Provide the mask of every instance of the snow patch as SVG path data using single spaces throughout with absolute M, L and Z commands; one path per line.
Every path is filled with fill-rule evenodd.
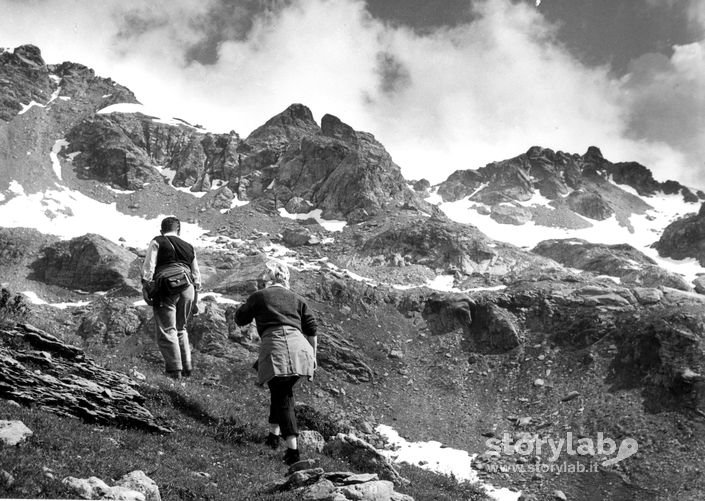
M 44 108 L 46 106 L 33 100 L 28 104 L 24 105 L 23 103 L 22 108 L 18 113 L 18 115 L 22 115 L 27 112 L 27 111 L 33 107 L 40 107 Z
M 25 195 L 25 191 L 22 185 L 15 180 L 11 180 L 13 181 L 10 181 L 8 191 L 9 191 L 13 194 L 19 196 L 23 196 Z
M 295 220 L 300 220 L 313 219 L 324 228 L 328 231 L 333 232 L 337 232 L 342 231 L 347 224 L 346 221 L 328 219 L 324 219 L 321 217 L 322 211 L 321 209 L 316 209 L 304 214 L 291 214 L 284 208 L 279 208 L 279 214 L 283 217 Z
M 224 297 L 222 294 L 213 292 L 207 292 L 205 293 L 199 293 L 199 300 L 209 297 L 214 299 L 218 304 L 224 304 L 235 305 L 242 304 L 242 302 L 238 301 L 228 298 Z
M 630 231 L 627 227 L 620 225 L 615 216 L 602 221 L 591 221 L 592 227 L 577 229 L 556 228 L 537 225 L 533 222 L 528 222 L 522 225 L 508 225 L 499 223 L 487 215 L 481 214 L 472 209 L 471 203 L 468 197 L 458 201 L 441 203 L 439 207 L 451 219 L 457 222 L 473 225 L 493 240 L 509 243 L 522 248 L 533 248 L 541 241 L 551 239 L 581 239 L 589 242 L 610 245 L 625 243 L 631 245 L 656 261 L 658 265 L 669 271 L 683 275 L 688 280 L 692 281 L 697 274 L 705 271 L 693 258 L 679 261 L 660 257 L 655 249 L 651 246 L 660 236 L 667 225 L 680 217 L 698 210 L 699 204 L 685 202 L 681 195 L 666 195 L 661 193 L 653 196 L 641 198 L 654 208 L 642 214 L 633 214 L 629 221 L 634 231 Z M 619 185 L 624 191 L 629 191 L 626 186 Z
M 55 142 L 50 153 L 50 156 L 54 172 L 58 179 L 62 181 L 62 174 L 60 161 L 58 155 L 63 148 L 70 144 L 64 139 L 60 139 Z
M 123 214 L 117 211 L 115 203 L 105 204 L 92 199 L 77 191 L 62 188 L 26 195 L 21 185 L 13 181 L 10 188 L 17 196 L 0 205 L 0 220 L 4 227 L 27 227 L 34 228 L 43 233 L 59 236 L 60 238 L 69 239 L 89 233 L 97 233 L 118 244 L 140 248 L 144 248 L 158 232 L 161 219 L 167 216 L 161 215 L 153 219 L 147 219 Z M 207 232 L 195 224 L 182 222 L 182 234 L 185 239 L 194 242 Z
M 82 307 L 90 304 L 90 301 L 68 302 L 53 303 L 49 303 L 38 296 L 35 292 L 31 291 L 22 291 L 21 294 L 28 298 L 30 303 L 36 305 L 46 305 L 54 307 L 60 309 L 65 309 L 69 307 Z
M 466 451 L 445 447 L 438 441 L 418 442 L 410 442 L 400 436 L 398 432 L 388 425 L 377 425 L 376 430 L 395 450 L 382 449 L 378 451 L 395 463 L 407 463 L 432 472 L 454 477 L 457 481 L 477 484 L 485 489 L 488 496 L 497 501 L 517 501 L 522 493 L 513 491 L 506 488 L 497 488 L 480 480 L 478 473 L 472 466 L 472 462 L 477 454 L 471 455 Z
M 197 130 L 204 133 L 210 132 L 215 133 L 219 133 L 219 132 L 207 130 L 199 126 L 194 126 L 183 120 L 174 117 L 166 118 L 162 117 L 162 112 L 154 108 L 150 108 L 144 105 L 136 103 L 116 103 L 103 108 L 96 113 L 100 114 L 121 113 L 131 114 L 140 113 L 151 118 L 153 122 L 161 123 L 172 126 L 186 126 Z

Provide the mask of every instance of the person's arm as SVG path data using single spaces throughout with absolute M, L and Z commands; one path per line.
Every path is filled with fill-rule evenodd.
M 190 265 L 191 270 L 194 283 L 197 290 L 200 290 L 202 285 L 202 280 L 197 260 L 196 254 L 194 252 L 194 258 Z
M 158 250 L 159 250 L 159 245 L 155 238 L 148 245 L 146 253 L 141 272 L 142 280 L 144 282 L 151 282 L 154 278 L 154 274 L 156 266 Z
M 235 312 L 235 321 L 238 326 L 243 326 L 248 324 L 252 322 L 254 318 L 255 310 L 255 299 L 253 294 L 248 297 L 247 301 L 238 308 Z
M 317 324 L 315 318 L 308 307 L 306 303 L 302 301 L 301 304 L 301 308 L 300 312 L 301 316 L 302 332 L 313 349 L 314 357 L 314 368 L 317 367 Z

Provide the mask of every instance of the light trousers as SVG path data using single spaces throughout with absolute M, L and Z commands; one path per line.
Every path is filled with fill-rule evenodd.
M 181 292 L 161 299 L 155 303 L 153 310 L 156 323 L 156 341 L 165 362 L 165 370 L 169 372 L 176 371 L 188 371 L 192 370 L 191 351 L 186 325 L 190 316 L 195 294 L 195 286 L 191 285 Z

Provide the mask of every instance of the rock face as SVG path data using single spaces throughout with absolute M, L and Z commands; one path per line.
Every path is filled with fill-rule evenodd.
M 507 352 L 519 346 L 522 342 L 518 327 L 518 323 L 511 313 L 490 301 L 475 301 L 464 295 L 458 294 L 452 294 L 446 295 L 434 294 L 426 301 L 422 314 L 433 334 L 440 335 L 458 330 L 462 330 L 464 337 L 464 350 L 475 353 L 494 354 Z
M 685 281 L 681 276 L 663 269 L 656 265 L 655 261 L 628 244 L 607 245 L 603 244 L 594 244 L 581 239 L 564 239 L 562 240 L 547 240 L 540 243 L 531 251 L 538 254 L 554 260 L 566 266 L 592 272 L 599 275 L 606 275 L 621 278 L 624 283 L 644 287 L 665 286 L 687 291 L 692 290 L 692 286 Z
M 139 263 L 136 255 L 99 235 L 89 234 L 67 241 L 59 242 L 44 249 L 43 256 L 32 265 L 38 280 L 68 288 L 85 290 L 90 292 L 103 291 L 115 288 L 127 287 L 137 291 L 139 282 Z
M 46 106 L 52 98 L 52 94 L 59 91 L 58 97 L 63 96 L 77 102 L 71 103 L 63 103 L 66 111 L 77 112 L 77 107 L 89 105 L 95 111 L 100 106 L 105 106 L 118 102 L 136 102 L 134 95 L 126 88 L 116 84 L 109 79 L 96 77 L 92 70 L 76 63 L 63 63 L 59 65 L 46 65 L 37 46 L 23 45 L 11 52 L 0 49 L 0 81 L 3 89 L 0 95 L 0 121 L 8 122 L 15 118 L 25 105 L 29 105 L 32 101 Z
M 170 432 L 170 429 L 158 423 L 152 415 L 143 405 L 144 399 L 135 388 L 137 384 L 123 374 L 100 367 L 87 357 L 81 349 L 64 343 L 47 333 L 26 324 L 17 325 L 0 329 L 0 397 L 26 405 L 35 405 L 57 414 L 76 417 L 92 422 L 110 425 L 120 425 L 160 432 Z
M 460 224 L 443 218 L 417 218 L 407 221 L 402 219 L 367 240 L 362 249 L 363 253 L 369 256 L 383 255 L 392 266 L 396 255 L 402 256 L 406 262 L 427 266 L 441 273 L 452 273 L 459 272 L 464 274 L 483 273 L 502 275 L 519 270 L 523 267 L 540 266 L 550 266 L 550 263 L 542 259 L 536 262 L 535 257 L 510 245 L 494 242 L 473 226 Z
M 237 165 L 238 157 L 235 151 L 240 138 L 235 134 L 210 135 L 188 125 L 172 125 L 156 122 L 150 117 L 138 114 L 112 113 L 108 115 L 97 115 L 87 118 L 71 129 L 66 138 L 70 144 L 67 153 L 80 152 L 73 160 L 77 173 L 81 177 L 99 180 L 118 188 L 132 190 L 141 188 L 145 183 L 164 183 L 164 178 L 155 167 L 162 167 L 175 172 L 172 182 L 176 186 L 192 187 L 196 191 L 209 191 L 213 179 L 230 180 Z
M 698 213 L 675 221 L 666 227 L 662 235 L 655 246 L 661 256 L 675 259 L 696 258 L 701 266 L 705 266 L 705 203 L 700 209 Z
M 127 337 L 137 334 L 142 328 L 152 328 L 151 313 L 144 308 L 137 308 L 124 300 L 113 298 L 101 298 L 90 305 L 82 318 L 76 333 L 89 344 L 113 348 L 121 344 Z
M 239 172 L 239 185 L 243 185 L 249 199 L 268 197 L 284 205 L 293 199 L 302 199 L 323 210 L 323 216 L 329 218 L 343 218 L 364 212 L 366 218 L 391 205 L 414 204 L 425 205 L 406 185 L 399 169 L 381 144 L 370 134 L 354 130 L 332 115 L 324 115 L 320 128 L 315 122 L 309 109 L 299 104 L 294 104 L 251 134 L 238 149 L 242 156 L 242 168 Z

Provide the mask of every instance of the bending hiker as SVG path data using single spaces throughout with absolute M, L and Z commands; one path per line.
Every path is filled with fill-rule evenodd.
M 236 310 L 235 317 L 236 323 L 241 326 L 249 324 L 254 318 L 262 342 L 256 367 L 258 372 L 258 384 L 262 385 L 267 384 L 270 390 L 271 400 L 269 419 L 269 433 L 266 444 L 276 450 L 279 445 L 280 437 L 284 437 L 287 447 L 283 460 L 288 464 L 292 464 L 300 460 L 297 442 L 298 431 L 294 408 L 293 387 L 303 375 L 312 378 L 316 367 L 317 333 L 316 321 L 306 303 L 298 296 L 289 290 L 289 271 L 286 265 L 272 261 L 268 263 L 261 277 L 263 288 L 250 295 L 246 302 Z
M 194 247 L 180 238 L 180 220 L 174 217 L 167 217 L 161 221 L 161 235 L 154 238 L 148 246 L 142 269 L 143 288 L 154 291 L 151 298 L 156 324 L 156 341 L 164 359 L 166 374 L 173 378 L 188 377 L 192 373 L 191 350 L 186 325 L 195 303 L 196 291 L 200 290 L 201 278 Z

